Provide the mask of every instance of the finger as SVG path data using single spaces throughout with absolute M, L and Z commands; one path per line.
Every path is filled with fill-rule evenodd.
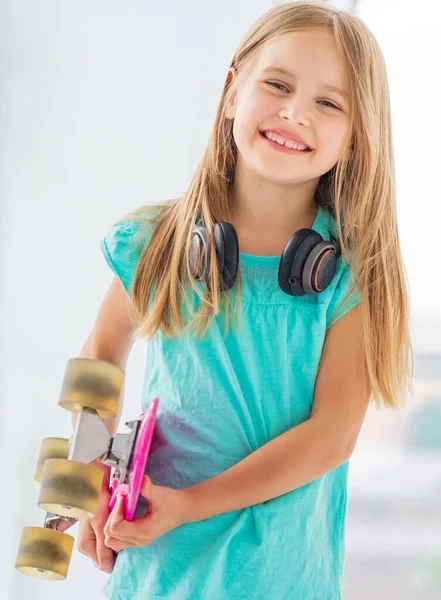
M 116 524 L 121 522 L 125 520 L 125 498 L 122 494 L 118 494 L 117 499 L 115 505 L 112 510 L 110 517 L 110 521 Z
M 142 481 L 141 487 L 140 490 L 140 494 L 146 498 L 151 495 L 154 486 L 153 485 L 150 478 L 146 475 L 144 475 Z
M 136 546 L 138 541 L 140 532 L 140 521 L 145 519 L 143 518 L 137 519 L 131 522 L 124 520 L 117 522 L 115 518 L 112 518 L 112 514 L 111 514 L 104 528 L 103 532 L 106 538 L 115 538 L 124 541 L 131 542 Z
M 102 535 L 97 536 L 97 541 L 96 545 L 98 560 L 100 566 L 104 571 L 109 572 L 113 570 L 115 559 L 114 551 L 105 544 L 104 538 L 104 534 L 100 534 Z
M 131 522 L 125 521 L 117 523 L 113 522 L 110 518 L 104 529 L 104 534 L 108 537 L 112 537 L 120 539 L 129 541 L 138 539 L 139 535 L 140 521 L 145 519 L 148 517 L 143 517 Z
M 120 551 L 130 547 L 135 547 L 136 545 L 135 543 L 128 541 L 106 536 L 105 539 L 105 544 L 114 551 L 116 552 L 120 552 Z
M 84 522 L 80 521 L 78 538 L 77 545 L 78 550 L 83 554 L 91 558 L 94 562 L 98 562 L 98 559 L 96 549 L 96 537 L 95 533 L 93 529 L 88 521 Z
M 125 501 L 122 495 L 118 495 L 116 502 L 110 514 L 104 527 L 103 531 L 105 535 L 110 536 L 115 527 L 122 524 L 126 523 L 124 511 Z

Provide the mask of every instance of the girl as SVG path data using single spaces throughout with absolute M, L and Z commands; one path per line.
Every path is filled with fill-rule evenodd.
M 181 198 L 133 211 L 108 229 L 100 246 L 115 276 L 82 356 L 106 359 L 124 366 L 134 337 L 148 340 L 142 410 L 157 396 L 161 399 L 143 490 L 151 513 L 130 523 L 124 521 L 119 505 L 108 515 L 108 491 L 103 486 L 102 507 L 93 520 L 80 523 L 78 548 L 102 566 L 119 554 L 103 593 L 113 600 L 338 600 L 342 592 L 348 466 L 371 396 L 377 405 L 396 409 L 412 390 L 411 347 L 408 326 L 408 300 L 397 226 L 390 106 L 384 58 L 370 30 L 353 15 L 316 1 L 278 5 L 260 18 L 245 37 L 231 62 L 208 147 L 187 192 Z

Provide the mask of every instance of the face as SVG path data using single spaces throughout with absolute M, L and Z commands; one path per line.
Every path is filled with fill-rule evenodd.
M 328 89 L 326 85 L 334 85 L 346 93 L 348 84 L 343 66 L 338 54 L 335 43 L 330 35 L 324 32 L 296 32 L 268 42 L 253 61 L 245 81 L 237 89 L 234 100 L 227 108 L 226 117 L 234 120 L 233 133 L 239 153 L 238 159 L 266 179 L 286 184 L 304 182 L 319 178 L 337 163 L 349 128 L 349 101 L 336 91 Z M 307 152 L 294 152 L 275 146 L 262 137 L 260 131 L 282 129 L 301 137 L 313 151 Z M 237 72 L 232 69 L 233 85 Z

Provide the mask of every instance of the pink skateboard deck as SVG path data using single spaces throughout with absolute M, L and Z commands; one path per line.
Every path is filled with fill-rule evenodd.
M 128 481 L 124 482 L 120 482 L 115 478 L 112 483 L 112 491 L 113 491 L 109 505 L 109 509 L 112 510 L 116 502 L 118 495 L 124 496 L 124 506 L 125 520 L 132 521 L 135 517 L 144 516 L 148 513 L 148 506 L 146 502 L 139 494 L 145 470 L 151 442 L 155 425 L 159 399 L 155 397 L 147 411 L 140 415 L 140 423 L 128 475 Z

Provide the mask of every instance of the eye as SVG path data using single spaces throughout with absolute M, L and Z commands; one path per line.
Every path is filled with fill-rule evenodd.
M 280 86 L 284 88 L 289 91 L 287 87 L 282 84 L 281 84 L 277 82 L 271 82 L 267 81 L 269 82 L 265 82 L 274 87 L 275 86 Z
M 284 88 L 285 90 L 289 91 L 289 90 L 285 85 L 281 84 L 282 83 L 268 81 L 266 83 L 274 87 L 276 86 L 280 86 Z M 322 102 L 337 110 L 340 110 L 340 108 L 331 102 L 327 101 L 320 101 L 318 102 Z
M 323 102 L 329 105 L 329 106 L 338 110 L 340 110 L 339 107 L 328 101 L 321 101 L 319 102 Z

